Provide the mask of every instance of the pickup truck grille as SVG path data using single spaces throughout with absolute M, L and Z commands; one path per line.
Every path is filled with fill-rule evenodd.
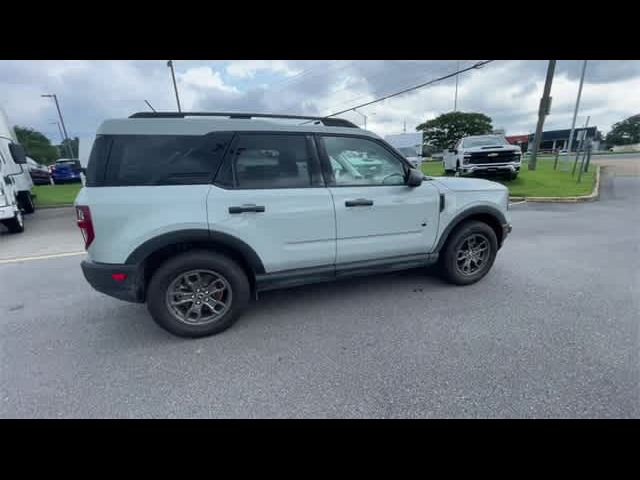
M 511 152 L 478 152 L 476 153 L 471 153 L 471 158 L 470 156 L 468 164 L 481 164 L 504 163 L 511 162 L 519 160 L 520 156 Z M 490 157 L 489 154 L 495 155 Z

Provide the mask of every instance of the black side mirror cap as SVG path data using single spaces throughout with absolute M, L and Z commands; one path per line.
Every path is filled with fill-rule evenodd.
M 424 179 L 424 174 L 417 169 L 411 168 L 408 173 L 407 178 L 406 184 L 411 187 L 415 187 L 420 186 Z
M 13 159 L 16 164 L 22 165 L 27 163 L 26 158 L 26 153 L 23 146 L 21 144 L 11 143 L 9 146 L 11 155 Z

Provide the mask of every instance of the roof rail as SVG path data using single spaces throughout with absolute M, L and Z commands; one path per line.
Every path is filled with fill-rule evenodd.
M 339 118 L 334 118 L 307 116 L 267 114 L 253 113 L 225 112 L 150 112 L 149 111 L 133 113 L 129 118 L 171 118 L 200 117 L 206 117 L 210 116 L 219 117 L 228 117 L 232 119 L 270 118 L 296 119 L 301 120 L 313 121 L 321 123 L 325 126 L 340 127 L 359 128 L 357 125 L 347 120 Z

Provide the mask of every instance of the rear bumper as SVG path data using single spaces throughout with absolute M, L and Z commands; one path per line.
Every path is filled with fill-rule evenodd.
M 104 264 L 85 260 L 81 262 L 81 267 L 86 280 L 96 290 L 107 295 L 126 301 L 140 303 L 144 302 L 144 288 L 143 279 L 138 265 Z M 116 280 L 111 276 L 114 274 L 125 274 L 126 278 L 122 280 Z

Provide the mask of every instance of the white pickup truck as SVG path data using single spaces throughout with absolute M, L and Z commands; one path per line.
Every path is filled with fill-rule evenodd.
M 500 135 L 480 135 L 464 137 L 458 141 L 453 148 L 443 152 L 443 160 L 445 173 L 457 173 L 461 175 L 480 175 L 491 176 L 506 175 L 512 180 L 516 178 L 520 170 L 522 153 L 519 146 L 509 144 L 505 137 Z

